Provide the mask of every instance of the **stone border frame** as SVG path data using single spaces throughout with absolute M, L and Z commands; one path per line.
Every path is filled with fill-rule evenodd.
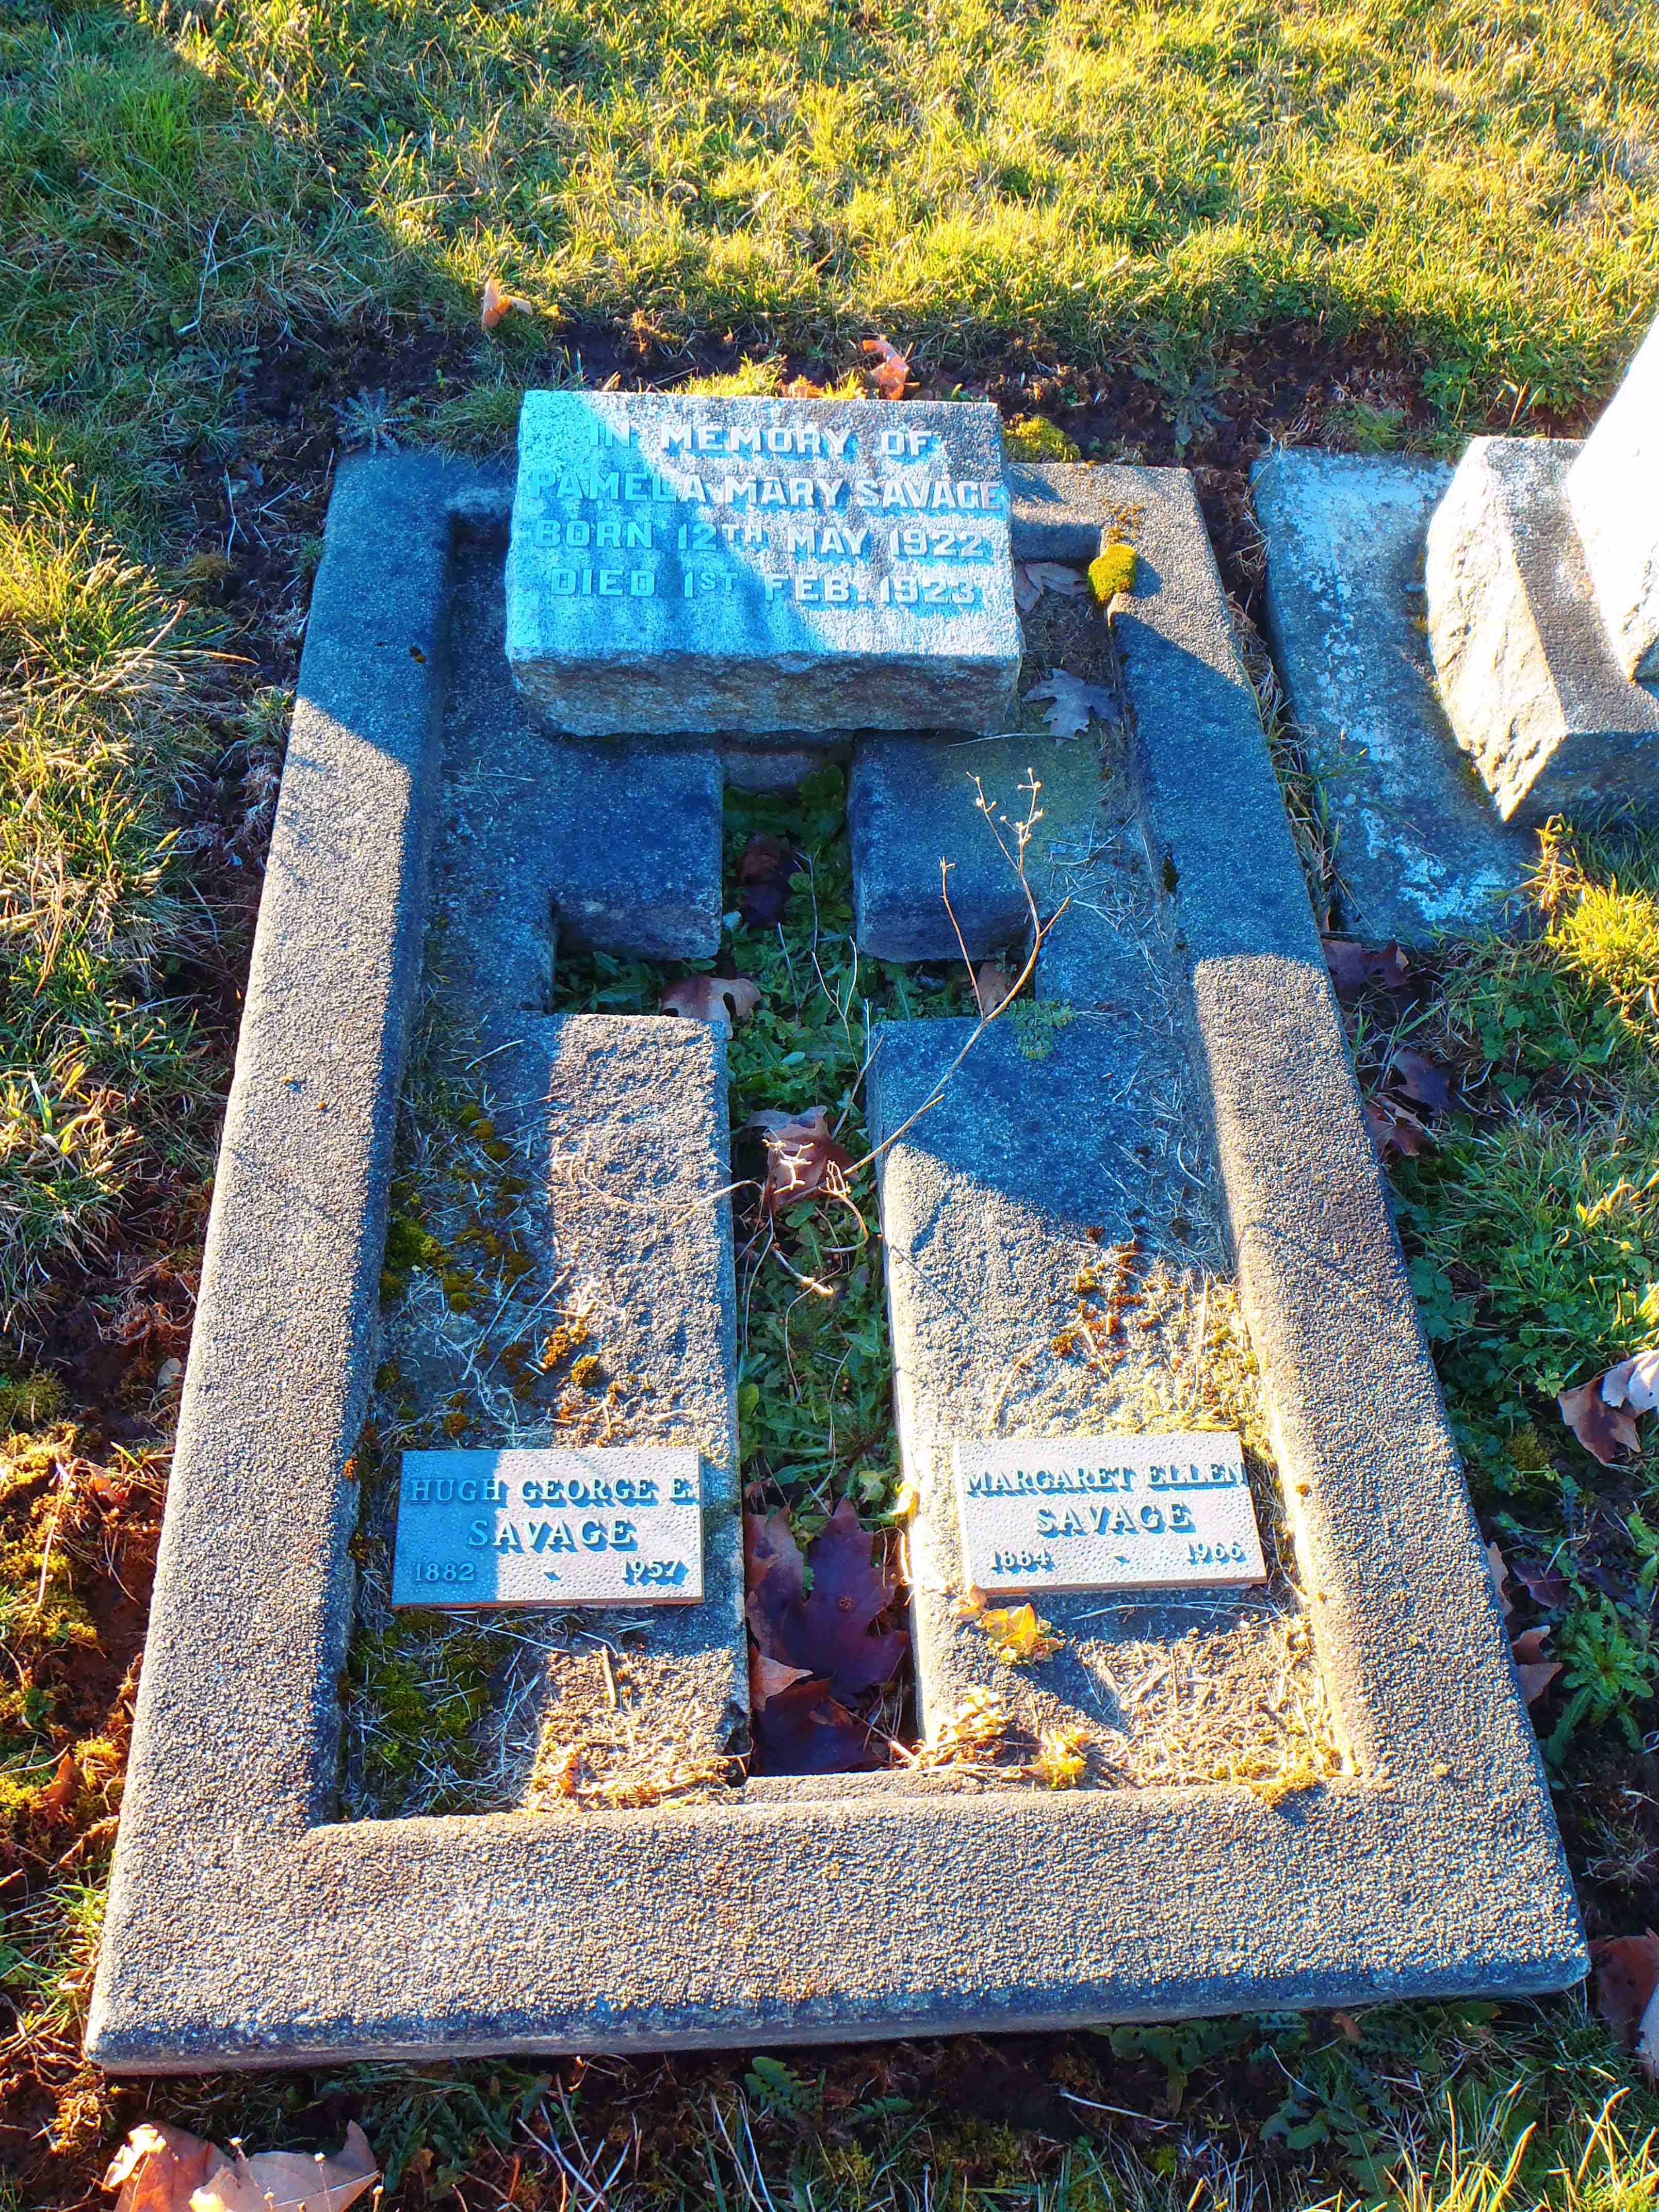
M 605 1813 L 458 1816 L 341 1824 L 331 1818 L 352 1589 L 353 1449 L 367 1403 L 398 1091 L 418 973 L 439 756 L 446 576 L 456 533 L 502 526 L 507 491 L 496 476 L 402 457 L 342 471 L 313 599 L 221 1155 L 88 2049 L 104 2069 L 137 2073 L 359 2057 L 749 2045 L 1071 2024 L 1565 1986 L 1587 1970 L 1577 1910 L 1358 1097 L 1261 726 L 1187 472 L 1104 468 L 1011 469 L 1018 554 L 1085 556 L 1125 501 L 1141 507 L 1138 588 L 1118 617 L 1151 849 L 1170 897 L 1249 1323 L 1265 1377 L 1322 1666 L 1360 1775 L 1272 1805 L 1242 1786 L 1115 1793 L 978 1790 L 940 1778 L 752 1782 L 726 1802 Z

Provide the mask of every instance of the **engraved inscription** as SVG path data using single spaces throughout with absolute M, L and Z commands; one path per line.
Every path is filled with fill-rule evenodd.
M 793 404 L 684 399 L 662 395 L 591 395 L 545 465 L 521 470 L 514 510 L 514 544 L 546 557 L 537 580 L 550 599 L 569 601 L 720 600 L 821 611 L 901 610 L 917 617 L 975 615 L 988 605 L 988 581 L 1008 571 L 1006 489 L 999 477 L 963 474 L 939 428 L 892 423 L 893 408 L 872 404 L 816 410 L 818 419 L 797 419 Z
M 1238 1437 L 1231 1433 L 1193 1433 L 957 1442 L 954 1447 L 955 1481 L 965 1580 L 985 1592 L 1078 1592 L 1125 1588 L 1154 1589 L 1263 1581 L 1265 1566 Z
M 392 1603 L 445 1607 L 610 1605 L 696 1602 L 703 1595 L 700 1464 L 695 1450 L 678 1448 L 406 1452 L 401 1468 L 393 1571 Z

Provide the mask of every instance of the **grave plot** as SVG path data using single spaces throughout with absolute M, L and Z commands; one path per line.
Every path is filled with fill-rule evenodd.
M 1028 864 L 1044 938 L 1029 1011 L 1012 1009 L 980 1037 L 935 1103 L 962 1034 L 950 1019 L 900 1019 L 874 1046 L 868 1075 L 881 1173 L 902 1449 L 918 1509 L 911 1534 L 921 1736 L 899 1765 L 863 1772 L 705 1778 L 698 1765 L 741 1715 L 722 1042 L 712 1028 L 611 1013 L 548 1013 L 554 906 L 574 942 L 706 960 L 720 939 L 720 830 L 712 793 L 755 757 L 825 750 L 853 761 L 854 905 L 873 937 L 939 857 L 920 833 L 951 788 L 897 740 L 860 734 L 878 666 L 843 674 L 850 720 L 617 741 L 593 726 L 616 666 L 583 672 L 580 714 L 558 708 L 558 654 L 520 687 L 550 736 L 523 725 L 491 650 L 489 564 L 503 556 L 505 488 L 426 461 L 346 472 L 319 578 L 223 1149 L 89 2043 L 94 2058 L 124 2070 L 394 2054 L 785 2042 L 1553 1987 L 1579 1978 L 1584 1953 L 1536 1752 L 1450 1443 L 1255 706 L 1183 473 L 1102 467 L 1007 470 L 1008 544 L 961 560 L 961 520 L 919 554 L 893 517 L 878 556 L 737 545 L 727 574 L 738 615 L 678 633 L 726 696 L 765 629 L 763 595 L 817 611 L 783 643 L 831 661 L 938 577 L 997 620 L 1018 560 L 1092 561 L 1132 514 L 1134 568 L 1116 586 L 1115 634 L 1080 698 L 1057 680 L 1024 705 L 1083 711 Z M 389 1604 L 423 1564 L 490 1556 L 501 1613 L 463 1604 L 489 1772 L 450 1773 L 431 1674 L 404 1680 L 416 1750 L 404 1771 L 370 1772 Z M 704 1512 L 702 1601 L 538 1616 L 528 1632 L 515 1600 L 575 1550 L 686 1563 L 683 1532 L 648 1521 L 694 1453 Z M 989 480 L 945 464 L 988 410 L 854 408 L 857 454 L 836 494 L 880 516 Z M 988 793 L 1039 732 L 1009 732 L 1000 633 L 975 671 L 946 629 L 922 634 L 958 720 L 929 744 L 978 740 Z M 678 537 L 712 474 L 653 450 L 650 592 L 666 595 L 699 568 Z M 1019 1583 L 1061 1648 L 1003 1656 L 990 1614 L 1018 1615 Z M 684 403 L 702 429 L 791 435 L 819 420 Z M 518 1455 L 648 1447 L 630 1502 L 608 1462 L 544 1464 L 533 1476 Z M 588 844 L 572 833 L 587 784 L 628 833 Z M 434 1512 L 475 1505 L 480 1540 L 427 1546 Z M 568 1510 L 572 1482 L 612 1484 L 597 1536 Z M 540 491 L 537 526 L 594 506 L 587 489 Z M 833 569 L 860 619 L 837 629 L 822 594 Z M 967 1578 L 987 1556 L 995 1587 L 978 1606 Z M 483 1480 L 469 1499 L 413 1485 Z

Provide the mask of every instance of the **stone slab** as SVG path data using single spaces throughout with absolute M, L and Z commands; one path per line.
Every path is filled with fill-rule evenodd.
M 340 1820 L 335 1790 L 357 1501 L 351 1471 L 374 1365 L 377 1291 L 402 1048 L 417 998 L 452 545 L 483 496 L 473 472 L 399 459 L 343 470 L 313 605 L 216 1195 L 87 2047 L 94 2063 L 123 2074 L 498 2052 L 738 2047 L 1562 1987 L 1588 1963 L 1545 1788 L 1348 1072 L 1340 1025 L 1191 488 L 1182 471 L 1116 471 L 1141 503 L 1148 583 L 1118 617 L 1150 849 L 1165 882 L 1191 1060 L 1214 1128 L 1219 1176 L 1329 1683 L 1355 1770 L 1280 1807 L 1245 1788 L 972 1793 L 951 1777 L 757 1784 L 700 1802 L 548 1814 Z M 245 1572 L 222 1572 L 227 1516 L 252 1533 Z M 1133 1911 L 1102 1868 L 1134 1867 Z M 326 1071 L 328 1113 L 303 1087 Z M 387 570 L 388 524 L 404 557 Z
M 392 1603 L 430 1608 L 697 1604 L 703 1596 L 702 1516 L 698 1453 L 690 1449 L 601 1448 L 587 1450 L 405 1451 L 400 1465 Z
M 993 731 L 1008 720 L 1020 656 L 997 410 L 988 403 L 901 404 L 560 391 L 529 392 L 520 414 L 518 480 L 507 574 L 507 657 L 516 681 L 549 727 L 574 734 L 929 727 Z
M 1659 321 L 1649 330 L 1620 385 L 1566 474 L 1567 495 L 1598 607 L 1612 642 L 1615 661 L 1628 677 L 1650 685 L 1659 684 Z
M 1260 463 L 1252 478 L 1256 516 L 1267 547 L 1266 627 L 1291 717 L 1310 755 L 1334 836 L 1340 908 L 1333 925 L 1370 941 L 1428 942 L 1443 930 L 1477 930 L 1500 920 L 1504 902 L 1525 879 L 1535 849 L 1528 835 L 1498 821 L 1456 744 L 1438 699 L 1423 627 L 1422 565 L 1427 526 L 1452 476 L 1443 465 L 1401 457 L 1366 457 L 1289 447 Z
M 1631 680 L 1619 659 L 1590 580 L 1566 489 L 1582 448 L 1571 441 L 1480 437 L 1471 441 L 1428 531 L 1425 574 L 1428 634 L 1441 697 L 1455 734 L 1502 819 L 1536 826 L 1555 813 L 1583 814 L 1630 803 L 1647 811 L 1659 786 L 1659 697 Z
M 1046 917 L 1072 886 L 1066 870 L 1100 826 L 1103 790 L 1098 748 L 1086 740 L 1060 746 L 1046 737 L 1030 734 L 962 741 L 893 734 L 860 738 L 849 776 L 848 809 L 853 864 L 855 933 L 861 951 L 880 959 L 903 961 L 959 958 L 957 927 L 972 959 L 999 953 L 1030 934 L 1030 909 L 1018 876 L 978 806 L 980 791 L 1000 815 L 1020 817 L 1026 806 L 1018 787 L 1034 774 L 1040 779 L 1042 816 L 1028 853 L 1027 878 Z M 941 892 L 940 861 L 950 861 L 949 889 L 955 927 Z
M 476 978 L 480 994 L 501 1006 L 545 1007 L 554 941 L 656 960 L 706 958 L 719 949 L 721 906 L 722 763 L 715 748 L 554 737 L 534 725 L 505 663 L 501 574 L 506 500 L 497 526 L 470 533 L 457 549 L 450 601 L 449 681 L 446 696 L 444 836 L 435 884 L 456 979 Z
M 987 1595 L 1066 1595 L 1119 1589 L 1167 1590 L 1261 1583 L 1267 1577 L 1238 1435 L 1212 1432 L 957 1440 L 952 1449 L 956 1507 L 962 1538 L 963 1571 L 970 1585 Z

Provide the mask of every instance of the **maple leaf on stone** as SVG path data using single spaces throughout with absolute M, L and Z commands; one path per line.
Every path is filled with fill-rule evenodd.
M 1081 596 L 1088 590 L 1085 578 L 1077 569 L 1050 561 L 1030 561 L 1013 563 L 1013 589 L 1016 603 L 1022 612 L 1035 606 L 1045 591 L 1065 596 Z
M 772 1774 L 822 1774 L 872 1770 L 886 1764 L 884 1749 L 874 1742 L 871 1729 L 836 1699 L 822 1680 L 805 1680 L 772 1697 L 753 1717 L 757 1769 Z
M 1034 687 L 1024 695 L 1025 702 L 1048 702 L 1044 714 L 1053 737 L 1066 740 L 1084 734 L 1092 716 L 1106 724 L 1115 718 L 1116 703 L 1110 691 L 1103 686 L 1089 684 L 1064 670 L 1055 669 L 1047 681 Z
M 758 833 L 749 839 L 738 864 L 738 910 L 744 920 L 753 927 L 771 927 L 781 922 L 788 903 L 792 878 L 799 868 L 799 856 L 790 846 L 774 836 Z
M 845 1190 L 845 1174 L 852 1164 L 851 1155 L 833 1139 L 827 1109 L 818 1105 L 794 1115 L 778 1109 L 763 1109 L 750 1117 L 745 1127 L 762 1130 L 767 1154 L 767 1168 L 762 1192 L 762 1212 L 769 1221 L 784 1208 L 813 1199 L 827 1189 L 835 1196 Z
M 1625 1406 L 1610 1404 L 1602 1393 L 1605 1377 L 1599 1376 L 1593 1381 L 1561 1391 L 1556 1399 L 1563 1420 L 1587 1450 L 1604 1467 L 1616 1466 L 1620 1451 L 1637 1452 L 1639 1449 L 1639 1436 L 1635 1417 Z
M 120 2191 L 113 2212 L 343 2212 L 375 2183 L 379 2172 L 365 2135 L 355 2123 L 349 2124 L 344 2146 L 336 2157 L 285 2151 L 262 2152 L 247 2158 L 238 2147 L 230 2156 L 216 2146 L 171 2124 L 144 2123 L 133 2129 L 103 2178 L 104 2189 Z
M 884 337 L 879 336 L 862 341 L 862 351 L 875 357 L 875 365 L 866 373 L 880 397 L 890 401 L 902 400 L 914 376 L 908 359 Z
M 487 277 L 483 291 L 480 319 L 482 328 L 487 332 L 493 331 L 509 312 L 531 316 L 535 313 L 532 301 L 507 292 L 495 275 Z
M 760 1002 L 761 992 L 752 978 L 697 975 L 688 976 L 664 988 L 659 1002 L 663 1012 L 708 1023 L 729 1030 L 748 1017 Z

